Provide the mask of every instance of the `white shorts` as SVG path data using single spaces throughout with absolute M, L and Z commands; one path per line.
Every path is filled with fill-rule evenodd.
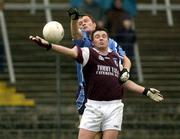
M 121 100 L 105 101 L 97 101 L 87 99 L 86 107 L 81 120 L 80 124 L 80 128 L 95 132 L 108 130 L 110 129 L 117 130 L 121 130 L 122 121 L 123 115 L 123 109 L 124 105 Z

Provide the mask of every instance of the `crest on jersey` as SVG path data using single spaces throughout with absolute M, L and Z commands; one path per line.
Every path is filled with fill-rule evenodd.
M 98 59 L 104 61 L 104 59 L 100 54 L 98 58 Z
M 118 59 L 117 58 L 113 58 L 113 60 L 116 66 L 118 67 Z

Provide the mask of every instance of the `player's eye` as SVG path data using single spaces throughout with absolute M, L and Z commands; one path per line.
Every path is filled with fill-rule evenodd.
M 103 34 L 102 37 L 105 38 L 108 36 L 105 34 Z
M 100 38 L 100 35 L 95 35 L 96 40 L 97 39 Z
M 81 21 L 78 23 L 80 27 L 82 25 L 82 21 Z

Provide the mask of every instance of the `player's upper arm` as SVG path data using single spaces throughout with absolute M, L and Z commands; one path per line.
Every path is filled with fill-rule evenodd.
M 82 65 L 85 66 L 87 63 L 88 62 L 90 53 L 89 48 L 81 48 L 82 50 L 83 61 Z
M 79 47 L 75 46 L 70 50 L 72 50 L 72 54 L 71 52 L 72 57 L 76 59 L 78 56 L 78 48 Z
M 120 56 L 122 57 L 126 56 L 126 54 L 124 50 L 122 49 L 120 45 L 118 45 L 117 48 L 117 50 Z
M 84 66 L 86 65 L 89 59 L 89 53 L 90 55 L 89 50 L 90 49 L 86 47 L 82 48 L 81 48 L 77 46 L 76 49 L 77 47 L 77 54 L 76 61 L 80 63 Z

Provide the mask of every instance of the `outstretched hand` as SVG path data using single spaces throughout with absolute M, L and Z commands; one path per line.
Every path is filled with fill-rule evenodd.
M 145 89 L 143 93 L 143 94 L 147 96 L 153 100 L 157 102 L 160 102 L 164 100 L 163 96 L 161 95 L 159 90 L 152 88 L 148 88 L 150 89 Z
M 46 48 L 46 50 L 50 50 L 52 47 L 51 43 L 50 43 L 42 38 L 38 36 L 33 37 L 35 36 L 29 36 L 29 39 L 36 43 L 37 45 L 41 47 Z

